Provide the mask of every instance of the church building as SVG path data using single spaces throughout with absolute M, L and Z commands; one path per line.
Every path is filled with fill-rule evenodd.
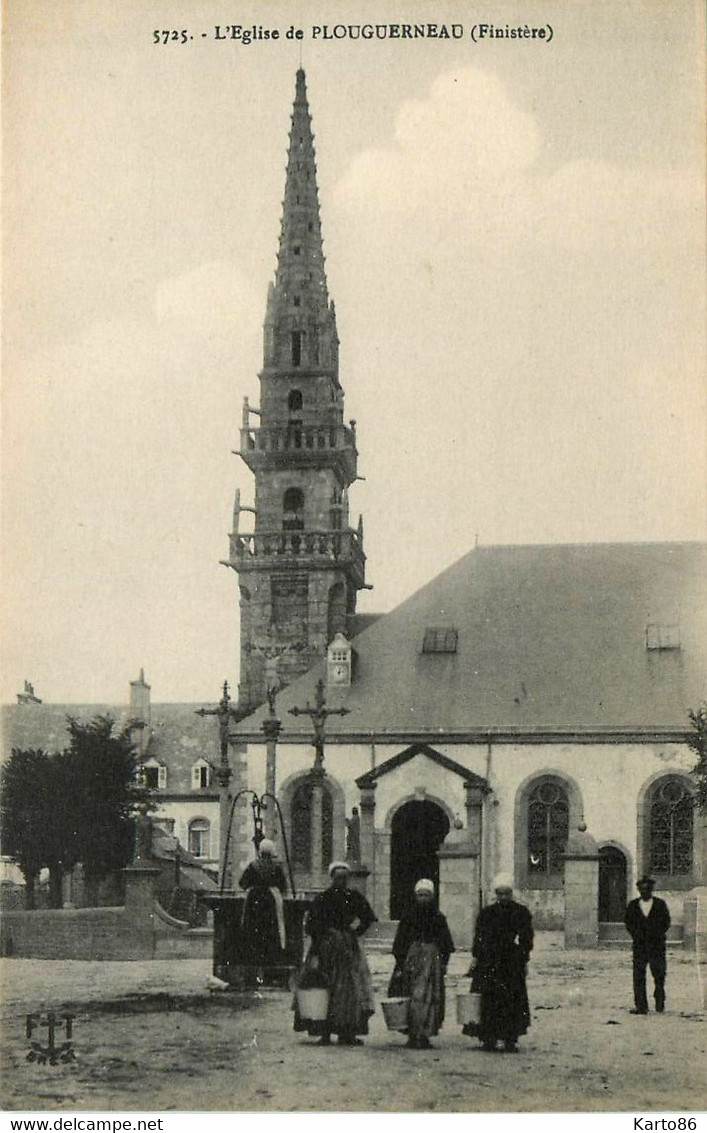
M 321 889 L 329 862 L 346 856 L 381 921 L 397 921 L 418 878 L 431 876 L 459 947 L 468 945 L 479 901 L 489 899 L 491 878 L 500 870 L 512 872 L 518 897 L 531 908 L 538 929 L 560 929 L 564 925 L 566 853 L 591 851 L 599 861 L 596 899 L 600 936 L 611 938 L 641 872 L 651 871 L 680 931 L 685 893 L 707 880 L 693 781 L 689 716 L 707 697 L 707 543 L 478 546 L 386 615 L 358 614 L 357 593 L 366 586 L 362 520 L 351 526 L 348 492 L 358 477 L 355 421 L 345 422 L 335 307 L 328 294 L 319 210 L 314 145 L 303 70 L 296 78 L 277 269 L 267 297 L 258 405 L 244 404 L 238 454 L 254 478 L 253 507 L 244 507 L 237 491 L 228 559 L 241 592 L 240 688 L 230 711 L 230 795 L 244 788 L 277 793 L 298 893 Z M 84 719 L 107 712 L 130 726 L 158 806 L 155 819 L 215 875 L 224 848 L 229 802 L 218 788 L 224 777 L 217 719 L 199 717 L 197 705 L 153 704 L 144 674 L 131 683 L 129 705 L 44 705 L 29 684 L 5 717 L 5 747 L 65 747 L 67 712 Z M 251 807 L 242 801 L 229 844 L 230 874 L 234 882 L 253 855 Z M 313 775 L 315 727 L 324 735 L 323 775 Z M 285 847 L 268 813 L 268 832 Z
M 698 708 L 707 688 L 707 547 L 695 543 L 477 547 L 389 614 L 362 622 L 355 614 L 356 592 L 365 585 L 362 525 L 349 527 L 347 490 L 357 476 L 355 427 L 344 425 L 335 314 L 327 292 L 316 182 L 316 168 L 304 73 L 297 75 L 277 273 L 268 295 L 257 427 L 246 402 L 239 454 L 256 478 L 253 532 L 241 532 L 238 494 L 228 564 L 237 572 L 241 595 L 241 712 L 233 737 L 247 745 L 247 783 L 258 792 L 277 789 L 299 889 L 308 892 L 324 885 L 327 863 L 348 853 L 380 919 L 397 920 L 418 877 L 431 876 L 460 941 L 468 942 L 476 910 L 497 870 L 512 871 L 520 899 L 531 906 L 538 928 L 561 928 L 564 920 L 564 856 L 578 833 L 588 827 L 599 854 L 598 920 L 615 926 L 642 870 L 652 871 L 679 924 L 683 897 L 703 876 L 690 770 L 696 760 L 686 745 L 690 709 Z M 325 776 L 319 802 L 313 778 L 312 717 L 318 700 L 326 717 Z M 235 852 L 238 868 L 252 852 L 244 825 Z

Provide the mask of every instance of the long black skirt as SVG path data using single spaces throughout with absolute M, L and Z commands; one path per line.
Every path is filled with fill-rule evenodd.
M 473 975 L 471 991 L 481 994 L 480 1023 L 464 1026 L 464 1034 L 477 1035 L 482 1042 L 493 1043 L 497 1041 L 514 1042 L 530 1028 L 530 1013 L 525 974 L 525 965 L 519 953 L 513 953 L 479 961 Z
M 364 1035 L 368 1033 L 368 1019 L 374 1012 L 374 1005 L 370 972 L 364 952 L 356 935 L 348 930 L 329 929 L 325 934 L 316 952 L 311 949 L 305 961 L 298 982 L 301 987 L 324 986 L 329 992 L 328 1017 L 323 1021 L 305 1019 L 300 1014 L 296 997 L 293 1005 L 295 1013 L 294 1031 L 306 1031 L 311 1035 L 333 1034 L 342 1035 Z

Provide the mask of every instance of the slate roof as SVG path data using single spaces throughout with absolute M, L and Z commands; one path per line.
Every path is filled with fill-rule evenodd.
M 202 796 L 216 792 L 192 791 L 191 768 L 201 757 L 214 764 L 220 760 L 218 726 L 214 719 L 197 717 L 195 710 L 202 705 L 170 703 L 152 705 L 149 724 L 150 740 L 145 759 L 153 757 L 168 767 L 167 790 L 159 794 L 185 793 Z M 42 748 L 48 751 L 59 751 L 69 744 L 65 718 L 71 714 L 84 723 L 99 715 L 111 715 L 120 727 L 129 721 L 131 713 L 127 705 L 103 704 L 82 705 L 72 704 L 29 703 L 3 707 L 3 730 L 2 757 L 7 758 L 12 748 Z
M 395 736 L 425 739 L 489 732 L 516 735 L 676 732 L 676 738 L 688 728 L 687 712 L 707 697 L 707 543 L 649 543 L 477 547 L 352 641 L 356 656 L 352 687 L 326 690 L 329 707 L 347 706 L 350 715 L 330 718 L 326 735 L 346 739 Z M 313 701 L 316 682 L 326 671 L 321 664 L 284 690 L 276 701 L 283 727 L 282 740 L 305 740 L 310 733 L 307 717 L 290 717 L 287 709 Z M 681 649 L 654 651 L 646 650 L 647 623 L 672 624 L 679 621 Z M 449 626 L 459 631 L 456 653 L 422 653 L 425 628 Z M 261 707 L 235 729 L 244 739 L 258 739 L 265 709 Z

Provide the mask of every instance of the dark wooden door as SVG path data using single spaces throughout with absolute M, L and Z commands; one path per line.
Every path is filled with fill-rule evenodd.
M 600 858 L 599 863 L 599 922 L 618 922 L 623 921 L 627 902 L 627 866 L 626 857 L 620 849 L 610 846 L 606 846 L 599 849 Z
M 426 800 L 415 800 L 403 805 L 396 813 L 392 821 L 390 917 L 396 921 L 411 904 L 415 882 L 424 877 L 433 880 L 437 891 L 439 876 L 439 867 L 437 853 L 449 830 L 449 821 L 443 810 L 436 804 Z

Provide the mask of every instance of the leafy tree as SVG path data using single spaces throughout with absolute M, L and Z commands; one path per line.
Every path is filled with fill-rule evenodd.
M 2 849 L 16 860 L 25 878 L 27 908 L 35 907 L 35 883 L 41 869 L 47 867 L 50 875 L 50 901 L 53 907 L 61 907 L 63 875 L 80 861 L 84 867 L 87 889 L 95 893 L 99 881 L 108 874 L 127 865 L 132 856 L 134 815 L 154 808 L 149 791 L 136 781 L 137 757 L 127 728 L 114 735 L 114 719 L 100 716 L 85 724 L 68 717 L 69 748 L 53 755 L 40 750 L 14 750 L 2 773 Z
M 72 857 L 83 864 L 87 888 L 94 891 L 99 881 L 113 871 L 123 867 L 131 861 L 134 840 L 133 819 L 138 810 L 146 811 L 154 808 L 149 790 L 136 781 L 137 757 L 128 727 L 114 733 L 114 719 L 98 716 L 87 724 L 69 716 L 68 722 L 70 745 L 66 753 L 66 772 L 65 793 L 72 817 L 71 841 Z
M 707 703 L 703 703 L 697 710 L 688 712 L 693 730 L 687 741 L 688 745 L 697 755 L 697 761 L 692 772 L 695 778 L 697 787 L 697 805 L 702 813 L 707 813 Z
M 52 757 L 40 749 L 21 751 L 14 748 L 2 771 L 2 799 L 0 809 L 2 824 L 2 852 L 15 859 L 25 879 L 25 902 L 28 909 L 35 909 L 35 882 L 52 853 L 51 838 L 53 834 L 49 818 L 51 796 L 50 787 L 50 768 Z

